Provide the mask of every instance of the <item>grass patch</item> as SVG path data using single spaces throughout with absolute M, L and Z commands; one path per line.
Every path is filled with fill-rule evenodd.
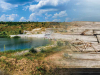
M 28 49 L 18 49 L 16 50 L 10 50 L 2 52 L 0 52 L 0 56 L 12 57 L 12 54 L 18 52 L 20 52 Z M 15 57 L 14 56 L 14 58 L 15 58 Z
M 34 59 L 40 60 L 44 60 L 43 59 L 51 54 L 56 53 L 56 52 L 61 50 L 60 49 L 59 47 L 55 47 L 53 48 L 45 50 L 43 49 L 42 48 L 41 52 L 38 52 L 33 48 L 30 49 L 29 53 L 27 53 L 21 56 L 13 56 L 13 58 L 15 58 L 19 60 L 23 58 L 26 58 L 31 60 L 34 61 Z
M 44 50 L 42 48 L 41 52 L 34 54 L 34 58 L 37 59 L 42 60 L 46 57 L 57 52 L 58 51 L 58 47 L 55 47 L 50 49 Z
M 13 53 L 23 51 L 28 49 L 17 49 L 15 50 L 7 50 L 3 52 L 0 53 Z
M 2 53 L 12 53 L 22 51 L 21 49 L 16 49 L 18 50 L 11 50 L 5 51 Z

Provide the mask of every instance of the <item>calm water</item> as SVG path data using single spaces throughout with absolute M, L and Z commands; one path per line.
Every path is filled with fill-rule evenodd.
M 52 42 L 50 40 L 41 38 L 0 38 L 0 51 L 4 51 L 4 44 L 5 46 L 5 50 L 10 50 L 23 49 L 34 47 L 35 49 L 35 47 L 44 46 L 47 44 L 50 44 Z

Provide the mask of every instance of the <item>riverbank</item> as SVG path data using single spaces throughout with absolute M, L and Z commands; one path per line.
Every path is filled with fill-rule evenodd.
M 53 33 L 51 34 L 29 34 L 31 35 L 24 34 L 14 35 L 10 35 L 10 37 L 13 37 L 18 36 L 22 38 L 35 38 L 33 37 L 38 38 L 43 38 L 52 39 L 59 40 L 59 39 L 63 40 L 76 41 L 74 40 L 79 39 L 83 41 L 89 42 L 93 41 L 97 41 L 97 38 L 95 36 L 91 36 L 81 35 L 76 35 L 72 34 L 74 35 L 68 34 L 63 34 L 57 33 Z
M 15 52 L 10 52 L 12 53 L 8 52 L 0 52 L 0 68 L 4 70 L 11 75 L 13 74 L 18 75 L 36 75 L 38 74 L 41 75 L 39 74 L 43 75 L 50 74 L 48 75 L 52 74 L 52 72 L 56 73 L 52 70 L 55 70 L 53 69 L 57 67 L 56 66 L 45 61 L 44 62 L 44 58 L 50 55 L 60 51 L 62 50 L 63 46 L 59 46 L 55 43 L 57 43 L 57 41 L 55 41 L 51 44 L 46 46 L 42 46 L 34 49 L 37 51 L 36 53 L 28 51 L 27 53 L 27 50 L 23 51 L 20 51 L 18 52 L 23 54 L 19 55 L 17 51 L 17 53 Z
M 8 35 L 0 35 L 0 38 L 10 38 L 10 36 Z
M 11 38 L 17 36 L 22 37 L 20 38 L 24 38 L 27 37 L 25 38 L 29 37 L 33 37 L 40 38 L 44 38 L 45 36 L 45 34 L 34 34 L 30 35 L 24 34 L 20 34 L 16 35 L 10 35 Z
M 31 52 L 29 50 L 21 51 L 22 52 L 6 53 L 2 54 L 2 52 L 1 55 L 2 55 L 0 61 L 1 59 L 0 63 L 2 64 L 1 66 L 1 68 L 2 68 L 6 69 L 9 73 L 9 71 L 16 74 L 17 75 L 22 75 L 20 74 L 24 75 L 30 75 L 34 74 L 32 75 L 39 74 L 44 75 L 48 74 L 49 75 L 53 75 L 50 73 L 54 73 L 58 75 L 58 74 L 54 72 L 55 67 L 56 68 L 60 69 L 65 68 L 97 68 L 95 67 L 99 68 L 100 67 L 99 63 L 100 63 L 99 57 L 100 58 L 99 54 L 97 54 L 93 51 L 89 52 L 87 50 L 83 52 L 81 52 L 77 49 L 74 46 L 70 41 L 70 43 L 67 41 L 66 40 L 70 39 L 70 40 L 73 39 L 73 38 L 75 39 L 74 40 L 78 37 L 76 36 L 75 38 L 73 37 L 71 38 L 70 37 L 71 35 L 66 35 L 59 34 L 55 33 L 55 37 L 54 34 L 51 35 L 54 42 L 55 40 L 55 45 L 53 42 L 52 45 L 44 46 L 40 47 L 36 49 L 33 48 Z M 11 66 L 11 68 L 7 67 L 10 65 Z M 8 65 L 8 64 L 5 63 L 7 63 L 12 63 Z M 72 35 L 72 37 L 73 36 L 75 36 L 76 35 Z M 61 42 L 65 42 L 64 44 Z M 2 66 L 2 65 L 5 65 L 5 66 Z M 5 62 L 4 64 L 2 63 Z M 81 39 L 83 39 L 82 37 Z M 91 40 L 90 38 L 89 40 Z M 23 63 L 25 64 L 22 64 Z M 26 65 L 28 66 L 25 66 Z M 31 67 L 32 66 L 34 67 Z M 54 71 L 51 71 L 52 70 Z M 27 71 L 27 74 L 26 73 Z

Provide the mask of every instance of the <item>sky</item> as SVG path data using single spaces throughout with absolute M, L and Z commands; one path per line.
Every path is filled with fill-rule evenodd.
M 0 0 L 0 21 L 9 21 L 16 22 L 14 21 L 18 22 L 31 21 L 37 22 L 35 21 L 42 22 L 64 22 L 81 21 L 98 21 L 99 23 L 100 19 L 100 0 Z

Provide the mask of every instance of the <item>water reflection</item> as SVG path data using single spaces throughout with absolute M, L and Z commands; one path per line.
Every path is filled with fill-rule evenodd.
M 5 46 L 5 50 L 10 50 L 23 49 L 34 47 L 44 46 L 45 45 L 50 43 L 50 40 L 41 38 L 16 38 L 18 39 L 13 38 L 9 39 L 11 38 L 0 38 L 0 51 L 4 51 L 4 44 Z

